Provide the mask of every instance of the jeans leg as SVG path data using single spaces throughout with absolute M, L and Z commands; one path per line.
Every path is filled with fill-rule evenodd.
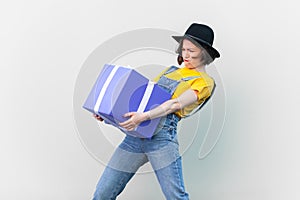
M 132 177 L 133 177 L 134 173 L 131 173 L 119 171 L 114 169 L 107 166 L 104 171 L 96 187 L 96 190 L 94 194 L 93 200 L 115 200 L 118 195 L 123 191 L 126 185 Z
M 182 170 L 181 158 L 178 158 L 177 160 L 172 163 L 168 166 L 157 170 L 155 172 L 158 180 L 160 184 L 162 190 L 167 200 L 188 200 L 190 196 L 186 192 L 184 187 L 184 183 L 183 179 Z
M 186 192 L 184 187 L 184 183 L 183 179 L 181 158 L 179 152 L 179 146 L 177 138 L 176 128 L 176 124 L 174 120 L 167 118 L 163 126 L 151 140 L 147 143 L 146 150 L 146 154 L 155 172 L 160 185 L 163 192 L 167 200 L 188 200 L 189 196 Z
M 123 191 L 126 185 L 134 175 L 138 168 L 147 162 L 148 160 L 145 154 L 139 152 L 135 153 L 128 150 L 133 150 L 126 147 L 133 147 L 130 142 L 123 141 L 119 147 L 115 151 L 110 161 L 106 167 L 96 187 L 96 191 L 95 191 L 93 200 L 115 200 L 118 195 Z

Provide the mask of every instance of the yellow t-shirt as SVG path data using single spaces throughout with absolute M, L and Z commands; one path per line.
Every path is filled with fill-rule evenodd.
M 189 89 L 191 89 L 197 92 L 198 97 L 198 101 L 191 105 L 187 106 L 181 110 L 180 110 L 174 113 L 181 117 L 187 116 L 190 113 L 196 108 L 204 101 L 210 96 L 214 86 L 214 81 L 208 74 L 204 72 L 201 72 L 185 67 L 181 68 L 177 70 L 172 72 L 165 75 L 164 76 L 171 79 L 175 80 L 179 80 L 183 78 L 191 77 L 196 76 L 200 76 L 200 77 L 192 79 L 192 80 L 185 81 L 181 81 L 178 85 L 172 97 L 172 99 L 179 97 L 183 92 Z M 169 67 L 165 70 L 158 76 L 152 81 L 157 82 L 160 78 L 169 68 Z

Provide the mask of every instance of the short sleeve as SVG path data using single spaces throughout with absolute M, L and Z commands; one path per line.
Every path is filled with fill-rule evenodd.
M 211 95 L 212 90 L 214 86 L 214 82 L 213 80 L 209 80 L 202 78 L 198 78 L 191 82 L 191 86 L 190 86 L 192 90 L 196 91 L 196 92 L 198 99 L 199 103 L 200 103 Z

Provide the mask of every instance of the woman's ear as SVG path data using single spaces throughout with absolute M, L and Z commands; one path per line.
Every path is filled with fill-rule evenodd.
M 181 65 L 183 61 L 184 61 L 182 56 L 180 55 L 178 55 L 177 60 L 178 64 Z

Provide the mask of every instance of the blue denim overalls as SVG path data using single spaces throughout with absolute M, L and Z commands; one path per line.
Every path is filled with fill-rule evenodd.
M 180 119 L 178 116 L 173 113 L 162 118 L 158 127 L 153 137 L 148 139 L 139 138 L 128 135 L 125 138 L 115 151 L 104 171 L 97 185 L 93 200 L 104 200 L 115 199 L 123 190 L 128 182 L 139 168 L 141 166 L 149 161 L 156 175 L 162 190 L 167 200 L 188 200 L 189 196 L 185 191 L 182 173 L 182 167 L 177 138 L 177 124 Z M 157 84 L 172 95 L 181 81 L 186 81 L 199 77 L 197 76 L 184 78 L 178 81 L 167 78 L 165 75 L 179 69 L 173 65 L 162 75 Z M 144 187 L 148 187 L 146 183 Z

